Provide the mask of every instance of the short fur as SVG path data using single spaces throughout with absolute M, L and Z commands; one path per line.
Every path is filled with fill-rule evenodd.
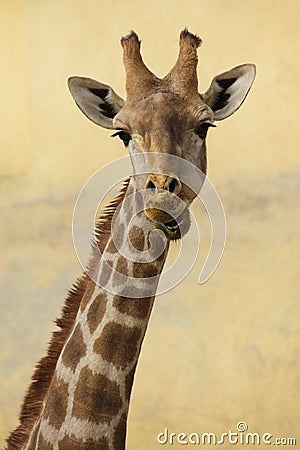
M 43 407 L 43 403 L 51 383 L 59 356 L 68 337 L 73 327 L 81 301 L 90 280 L 88 273 L 96 266 L 99 261 L 99 249 L 102 254 L 110 235 L 112 219 L 115 211 L 124 199 L 130 181 L 130 177 L 124 181 L 124 185 L 120 193 L 105 209 L 98 220 L 95 232 L 95 239 L 92 244 L 93 250 L 86 272 L 77 280 L 69 291 L 62 310 L 62 316 L 54 321 L 60 329 L 53 332 L 46 355 L 37 363 L 36 368 L 32 376 L 32 380 L 24 399 L 19 416 L 20 425 L 10 434 L 7 440 L 7 450 L 20 450 L 26 443 L 35 423 L 39 416 Z
M 123 57 L 126 75 L 126 88 L 127 98 L 125 102 L 108 86 L 87 78 L 73 77 L 69 79 L 70 90 L 78 106 L 87 117 L 95 123 L 105 128 L 117 129 L 118 122 L 123 130 L 124 123 L 133 134 L 145 135 L 144 129 L 151 138 L 145 148 L 151 144 L 149 151 L 162 151 L 162 137 L 163 139 L 163 151 L 172 155 L 182 133 L 188 128 L 190 143 L 197 137 L 192 134 L 201 120 L 223 120 L 239 108 L 251 87 L 255 74 L 255 66 L 247 64 L 237 67 L 214 78 L 208 91 L 199 98 L 197 74 L 197 48 L 201 43 L 201 39 L 186 29 L 181 32 L 179 54 L 175 65 L 163 79 L 158 78 L 145 66 L 140 53 L 140 41 L 134 31 L 122 39 Z M 92 258 L 86 271 L 69 292 L 60 318 L 56 322 L 60 330 L 54 332 L 46 356 L 38 363 L 20 413 L 20 424 L 16 430 L 12 432 L 8 440 L 8 450 L 20 450 L 27 442 L 34 425 L 39 418 L 43 407 L 43 403 L 53 377 L 59 356 L 67 339 L 71 332 L 83 295 L 91 281 L 88 274 L 94 271 L 103 251 L 111 232 L 112 216 L 126 194 L 129 183 L 128 179 L 121 193 L 108 207 L 96 226 Z M 196 165 L 206 172 L 206 149 L 204 140 L 201 146 L 198 140 L 195 148 L 202 151 L 200 158 Z M 239 76 L 242 81 L 238 85 L 230 108 L 230 95 L 227 91 Z M 179 197 L 192 201 L 196 194 L 187 189 L 184 185 Z M 126 423 L 124 419 L 118 432 L 118 437 L 123 443 Z M 187 159 L 193 162 L 194 157 L 189 150 Z M 215 115 L 210 107 L 215 108 Z M 113 124 L 114 113 L 118 113 L 114 120 Z

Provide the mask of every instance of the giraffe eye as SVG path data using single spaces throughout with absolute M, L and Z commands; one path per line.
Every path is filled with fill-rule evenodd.
M 203 140 L 205 139 L 209 128 L 212 127 L 216 127 L 216 125 L 215 125 L 209 121 L 204 121 L 195 128 L 195 133 Z
M 125 146 L 128 146 L 129 142 L 131 139 L 131 135 L 127 132 L 123 130 L 120 130 L 113 134 L 112 133 L 112 137 L 118 136 L 124 143 Z

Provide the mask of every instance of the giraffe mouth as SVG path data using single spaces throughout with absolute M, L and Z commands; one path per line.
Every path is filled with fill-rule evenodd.
M 190 227 L 190 216 L 189 209 L 187 206 L 183 211 L 177 218 L 165 223 L 159 222 L 155 222 L 156 228 L 161 229 L 170 240 L 175 240 L 180 239 L 186 234 Z

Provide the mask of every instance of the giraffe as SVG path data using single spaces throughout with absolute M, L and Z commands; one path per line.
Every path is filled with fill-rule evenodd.
M 136 366 L 154 301 L 156 288 L 163 268 L 171 241 L 181 238 L 190 229 L 189 207 L 197 194 L 180 181 L 180 167 L 175 164 L 168 168 L 159 155 L 175 155 L 197 166 L 205 176 L 207 170 L 206 151 L 206 136 L 209 128 L 215 126 L 214 121 L 222 120 L 234 113 L 243 102 L 254 80 L 256 67 L 252 64 L 243 64 L 214 77 L 208 90 L 202 94 L 198 94 L 197 65 L 197 49 L 203 41 L 185 28 L 180 34 L 179 53 L 176 63 L 164 78 L 157 78 L 146 66 L 141 58 L 139 38 L 134 31 L 121 39 L 126 77 L 126 97 L 125 101 L 108 85 L 89 78 L 71 77 L 68 81 L 70 91 L 78 107 L 88 118 L 101 127 L 115 130 L 114 135 L 120 137 L 132 158 L 133 173 L 125 182 L 120 193 L 97 222 L 92 258 L 84 274 L 69 291 L 61 316 L 56 322 L 60 330 L 54 332 L 46 355 L 38 363 L 21 409 L 19 426 L 7 438 L 7 450 L 79 450 L 108 449 L 120 450 L 125 448 L 127 416 Z M 142 158 L 134 157 L 153 153 L 154 164 L 140 167 Z M 151 255 L 150 259 L 133 260 L 130 256 L 133 248 L 142 255 Z

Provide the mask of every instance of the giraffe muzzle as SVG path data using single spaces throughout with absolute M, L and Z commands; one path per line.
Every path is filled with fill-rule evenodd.
M 181 239 L 188 231 L 190 227 L 190 214 L 189 209 L 187 206 L 183 211 L 177 218 L 172 220 L 168 222 L 155 222 L 156 228 L 161 229 L 165 234 L 168 239 L 173 240 Z
M 188 230 L 190 226 L 190 216 L 189 209 L 185 202 L 177 196 L 168 192 L 161 190 L 159 190 L 147 196 L 145 200 L 145 214 L 151 221 L 155 223 L 156 228 L 161 229 L 169 239 L 180 239 Z

